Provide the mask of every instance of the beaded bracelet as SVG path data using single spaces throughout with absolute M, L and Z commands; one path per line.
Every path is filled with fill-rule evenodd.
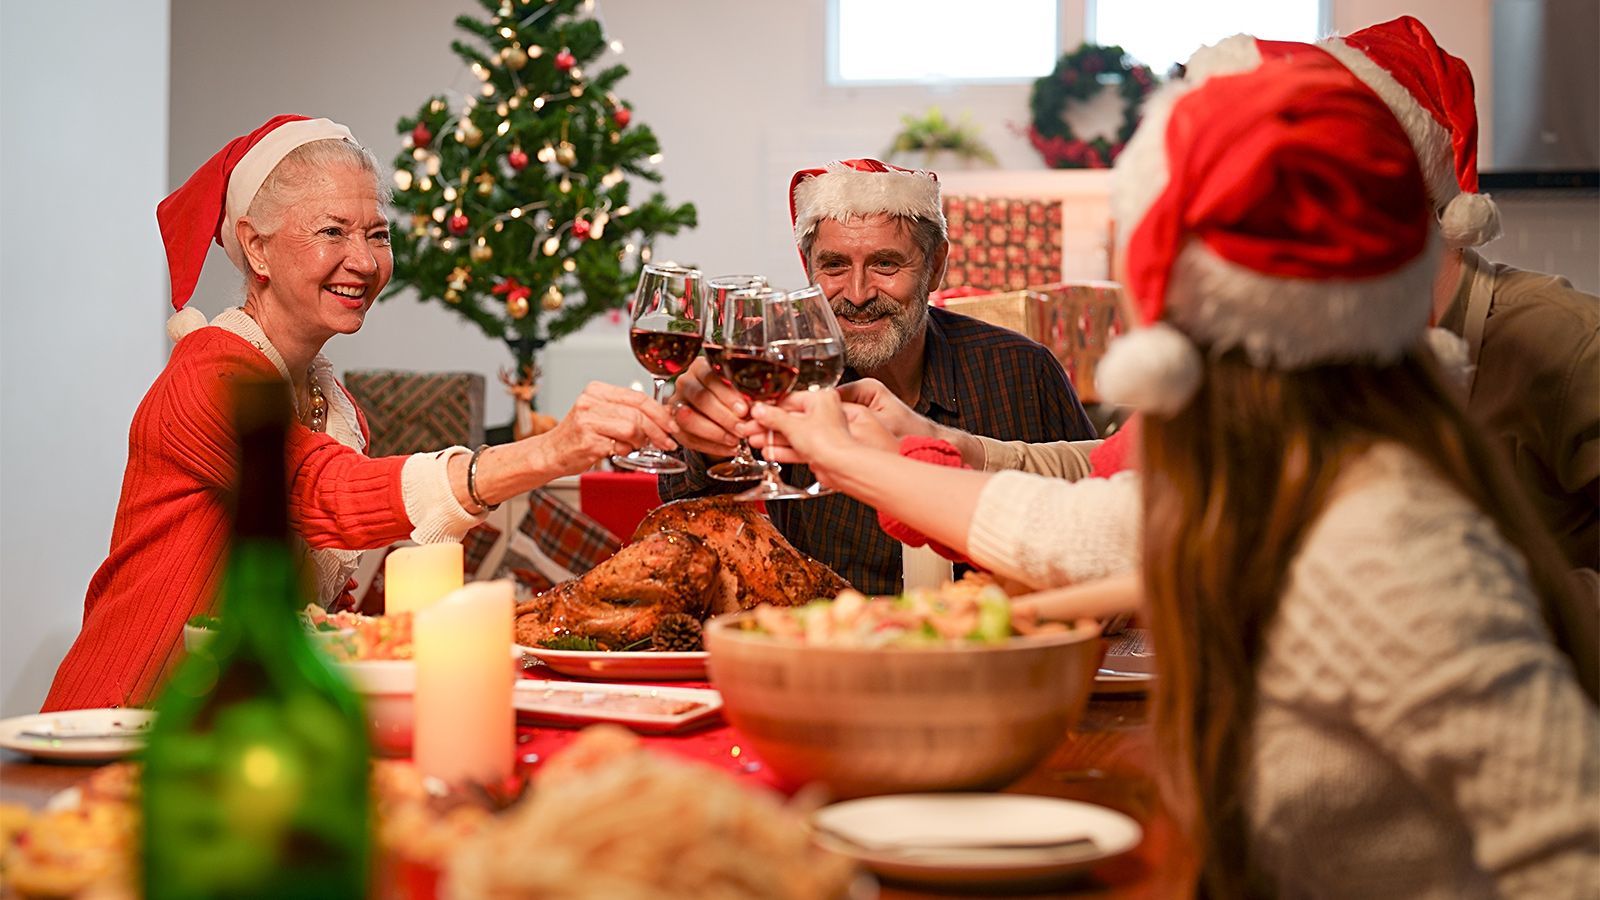
M 483 511 L 492 511 L 498 508 L 499 504 L 489 504 L 479 495 L 476 484 L 476 472 L 480 456 L 490 445 L 482 444 L 473 451 L 470 458 L 467 471 L 467 488 L 470 499 Z

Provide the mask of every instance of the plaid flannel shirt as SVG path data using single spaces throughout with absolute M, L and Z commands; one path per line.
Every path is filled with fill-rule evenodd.
M 940 424 L 1003 440 L 1038 442 L 1093 439 L 1097 435 L 1060 364 L 1044 346 L 1018 333 L 936 307 L 929 309 L 922 390 L 915 411 Z M 818 559 L 867 594 L 899 593 L 903 578 L 901 545 L 878 527 L 875 509 L 841 493 L 820 498 L 767 503 L 774 524 L 797 549 Z M 704 473 L 709 461 L 701 454 L 680 450 L 690 470 L 684 474 L 660 476 L 659 489 L 664 501 L 741 490 L 749 485 L 717 482 Z M 815 480 L 805 465 L 784 466 L 784 479 L 802 486 Z M 860 377 L 848 369 L 844 381 Z

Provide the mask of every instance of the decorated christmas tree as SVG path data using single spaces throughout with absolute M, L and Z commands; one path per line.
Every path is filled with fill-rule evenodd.
M 623 51 L 592 15 L 595 0 L 480 0 L 490 17 L 459 16 L 455 25 L 474 39 L 452 41 L 452 48 L 474 74 L 474 92 L 466 96 L 435 95 L 398 124 L 405 150 L 395 159 L 395 204 L 401 215 L 394 238 L 396 272 L 390 292 L 412 286 L 423 300 L 443 303 L 509 346 L 517 366 L 507 379 L 518 398 L 532 403 L 538 349 L 574 331 L 595 316 L 625 305 L 656 238 L 696 224 L 693 205 L 673 205 L 658 191 L 639 201 L 631 197 L 636 180 L 660 182 L 658 140 L 613 90 L 628 69 L 607 59 Z

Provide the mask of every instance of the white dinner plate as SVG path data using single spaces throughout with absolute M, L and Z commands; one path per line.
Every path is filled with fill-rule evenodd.
M 1149 629 L 1126 629 L 1110 642 L 1105 656 L 1095 677 L 1094 692 L 1098 694 L 1117 694 L 1140 693 L 1147 691 L 1156 679 L 1156 662 Z
M 812 816 L 814 838 L 825 848 L 856 859 L 882 877 L 916 884 L 996 887 L 1028 885 L 1061 878 L 1136 848 L 1142 839 L 1142 829 L 1132 818 L 1110 809 L 1083 802 L 1016 794 L 971 793 L 893 795 L 852 800 L 825 807 Z
M 537 658 L 557 673 L 576 677 L 612 680 L 703 680 L 707 678 L 707 653 L 703 651 L 586 651 L 558 650 L 518 645 L 521 651 Z
M 520 718 L 544 723 L 577 727 L 603 722 L 620 724 L 642 733 L 671 733 L 701 725 L 719 716 L 723 706 L 720 692 L 709 689 L 683 688 L 522 679 L 516 683 L 512 702 Z
M 98 761 L 118 759 L 142 749 L 146 743 L 148 731 L 154 720 L 154 712 L 140 709 L 104 708 L 76 710 L 20 716 L 0 721 L 0 747 L 46 759 Z

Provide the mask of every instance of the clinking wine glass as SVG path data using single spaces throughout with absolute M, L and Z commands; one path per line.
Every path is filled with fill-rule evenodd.
M 724 370 L 731 384 L 752 404 L 759 402 L 776 403 L 792 390 L 799 374 L 800 358 L 799 329 L 795 303 L 788 294 L 775 293 L 763 301 L 761 353 L 728 351 L 724 358 Z M 766 469 L 757 485 L 737 495 L 736 499 L 743 501 L 801 499 L 811 496 L 802 488 L 797 488 L 782 481 L 777 467 Z
M 685 370 L 699 352 L 703 341 L 704 293 L 703 277 L 698 270 L 665 264 L 647 264 L 643 268 L 637 289 L 632 301 L 630 342 L 635 358 L 652 374 L 653 396 L 658 403 L 665 382 Z M 647 440 L 643 446 L 625 455 L 611 457 L 613 464 L 624 468 L 656 473 L 674 473 L 686 471 L 685 463 L 656 448 Z
M 796 325 L 796 346 L 798 362 L 798 373 L 792 392 L 821 390 L 835 387 L 841 378 L 845 364 L 845 347 L 842 332 L 833 313 L 829 299 L 819 285 L 810 286 L 788 293 L 787 300 L 793 306 Z M 810 484 L 805 490 L 808 496 L 823 496 L 835 492 L 819 483 Z
M 767 279 L 758 275 L 718 276 L 707 280 L 708 293 L 704 353 L 714 373 L 732 386 L 722 368 L 722 363 L 731 338 L 743 339 L 747 330 L 741 324 L 753 321 L 757 324 L 761 322 L 763 298 L 774 293 L 767 289 Z M 713 479 L 724 481 L 745 481 L 761 477 L 765 470 L 774 464 L 755 458 L 747 440 L 741 437 L 736 454 L 728 460 L 708 468 L 707 473 Z M 760 328 L 756 328 L 757 344 L 743 348 L 759 352 Z

